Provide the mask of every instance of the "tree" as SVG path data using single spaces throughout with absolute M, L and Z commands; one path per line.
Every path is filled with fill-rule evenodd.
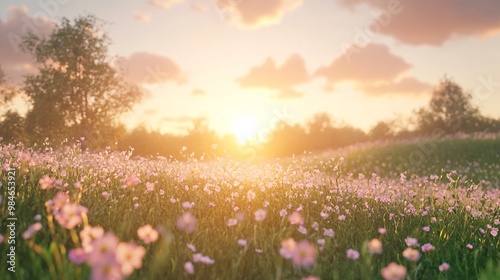
M 0 65 L 0 105 L 5 108 L 7 108 L 9 104 L 10 101 L 15 97 L 16 93 L 16 91 L 14 87 L 8 85 L 5 76 L 5 74 Z
M 390 122 L 384 121 L 380 121 L 370 130 L 369 135 L 373 140 L 389 139 L 393 137 L 394 137 L 395 134 L 393 126 L 394 124 Z
M 4 114 L 0 123 L 0 135 L 3 141 L 10 143 L 19 142 L 23 142 L 26 140 L 25 133 L 25 119 L 20 116 L 17 112 L 9 111 Z
M 310 134 L 319 134 L 323 133 L 327 130 L 332 127 L 332 120 L 330 116 L 326 113 L 318 113 L 313 116 L 312 120 L 308 122 L 308 130 Z
M 3 141 L 9 142 L 24 141 L 24 120 L 18 113 L 13 110 L 12 105 L 12 100 L 18 93 L 15 87 L 8 85 L 5 79 L 5 75 L 3 71 L 0 66 L 0 103 L 1 107 L 0 114 L 0 135 Z
M 460 131 L 465 132 L 472 132 L 477 130 L 477 124 L 480 117 L 478 108 L 473 106 L 471 102 L 472 96 L 464 92 L 462 88 L 452 80 L 445 78 L 434 91 L 431 99 L 428 108 L 423 108 L 417 111 L 417 121 L 419 130 L 424 133 L 436 133 L 436 129 L 440 133 L 455 133 Z
M 27 77 L 24 89 L 31 101 L 32 108 L 27 115 L 27 129 L 32 133 L 30 137 L 36 141 L 41 141 L 47 136 L 56 142 L 68 137 L 85 137 L 92 146 L 99 146 L 114 140 L 105 136 L 104 132 L 116 129 L 117 117 L 127 111 L 145 95 L 137 86 L 126 83 L 112 65 L 112 60 L 107 54 L 110 41 L 107 35 L 100 30 L 101 24 L 94 16 L 81 16 L 72 21 L 65 18 L 61 22 L 48 37 L 41 37 L 32 33 L 24 37 L 20 47 L 32 55 L 38 68 L 38 73 Z

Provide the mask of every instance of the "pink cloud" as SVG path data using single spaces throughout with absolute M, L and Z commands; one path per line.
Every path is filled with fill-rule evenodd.
M 168 58 L 157 54 L 153 54 L 145 52 L 137 52 L 130 55 L 129 57 L 120 59 L 117 63 L 120 69 L 122 69 L 124 75 L 131 81 L 140 84 L 159 84 L 171 81 L 183 82 L 184 78 L 183 74 L 179 66 L 175 62 Z
M 23 75 L 35 73 L 37 69 L 33 68 L 31 56 L 29 54 L 22 51 L 19 45 L 21 43 L 22 37 L 30 33 L 30 32 L 42 37 L 51 34 L 55 26 L 55 23 L 46 18 L 40 17 L 36 19 L 29 15 L 28 9 L 25 5 L 17 7 L 15 6 L 9 8 L 7 12 L 7 16 L 4 20 L 0 20 L 0 45 L 0 60 L 1 66 L 7 76 L 7 80 L 16 83 L 20 83 L 23 79 Z
M 404 95 L 412 95 L 414 96 L 425 93 L 431 89 L 431 85 L 420 81 L 415 78 L 404 76 L 406 71 L 411 68 L 411 65 L 401 58 L 391 53 L 387 46 L 379 44 L 368 44 L 365 48 L 360 48 L 354 45 L 347 50 L 345 54 L 334 59 L 329 66 L 323 67 L 316 71 L 315 76 L 325 78 L 327 85 L 327 90 L 331 90 L 333 85 L 342 82 L 352 82 L 358 90 L 364 92 L 367 96 Z
M 240 85 L 241 87 L 248 88 L 260 88 L 278 90 L 281 92 L 276 96 L 281 97 L 298 97 L 302 95 L 290 89 L 293 87 L 309 81 L 310 77 L 303 58 L 297 54 L 292 54 L 282 65 L 278 65 L 272 58 L 268 58 L 261 66 L 253 67 L 247 75 L 236 80 Z
M 401 58 L 392 54 L 387 46 L 379 44 L 369 44 L 363 49 L 353 46 L 346 53 L 351 55 L 347 58 L 345 55 L 335 58 L 330 65 L 319 69 L 314 75 L 324 77 L 329 85 L 341 81 L 354 81 L 373 82 L 393 80 L 412 66 Z
M 191 92 L 193 93 L 191 94 L 193 97 L 206 95 L 206 92 L 204 90 L 200 89 L 195 89 Z
M 302 4 L 303 0 L 215 0 L 217 12 L 220 16 L 235 22 L 240 26 L 244 28 L 255 28 L 279 23 L 281 21 L 285 14 L 294 10 Z
M 134 14 L 134 18 L 137 20 L 144 22 L 146 22 L 150 21 L 151 18 L 150 15 L 147 14 L 139 11 L 136 11 Z
M 278 90 L 278 94 L 272 96 L 275 98 L 283 99 L 288 98 L 297 98 L 302 96 L 303 94 L 292 89 L 292 87 L 300 85 L 310 80 L 310 76 L 308 72 L 303 58 L 297 54 L 293 54 L 281 65 L 277 65 L 276 63 L 272 58 L 268 58 L 262 65 L 253 67 L 247 75 L 235 80 L 244 88 L 258 88 Z
M 285 90 L 281 90 L 278 94 L 271 96 L 277 99 L 292 99 L 299 98 L 303 96 L 303 93 L 301 92 L 296 91 L 292 89 L 283 89 Z
M 304 83 L 309 80 L 309 75 L 305 66 L 305 62 L 301 56 L 297 54 L 293 54 L 281 65 L 277 65 L 275 61 L 271 58 L 268 58 L 261 66 L 253 67 L 248 74 L 244 77 L 237 79 L 242 87 L 253 88 L 258 88 L 281 89 L 290 87 Z
M 195 3 L 191 3 L 191 5 L 190 5 L 193 10 L 201 13 L 207 13 L 208 11 L 207 7 L 204 5 L 198 2 L 193 2 Z
M 172 6 L 176 4 L 180 3 L 184 0 L 149 0 L 149 4 L 155 7 L 164 9 L 168 9 Z
M 380 22 L 385 21 L 381 18 L 390 15 L 390 19 L 385 27 L 380 28 L 381 33 L 395 38 L 404 43 L 416 45 L 424 44 L 435 45 L 440 45 L 454 36 L 458 35 L 465 36 L 474 36 L 481 37 L 494 35 L 500 33 L 500 1 L 492 1 L 480 0 L 476 1 L 464 0 L 420 0 L 416 1 L 408 0 L 394 0 L 390 1 L 380 0 L 339 0 L 341 4 L 352 9 L 361 4 L 365 4 L 381 11 Z M 397 9 L 391 9 L 390 5 L 397 5 L 401 8 Z M 391 10 L 400 12 L 394 13 L 390 13 Z
M 409 95 L 414 96 L 431 93 L 432 85 L 427 83 L 422 82 L 412 77 L 406 77 L 396 82 L 386 83 L 375 85 L 368 85 L 360 86 L 360 89 L 368 95 L 376 97 L 381 96 Z

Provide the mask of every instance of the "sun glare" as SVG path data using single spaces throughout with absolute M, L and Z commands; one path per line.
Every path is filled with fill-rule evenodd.
M 239 143 L 244 143 L 257 135 L 259 127 L 258 121 L 255 117 L 246 115 L 245 116 L 241 116 L 234 119 L 232 127 L 232 133 L 236 136 Z

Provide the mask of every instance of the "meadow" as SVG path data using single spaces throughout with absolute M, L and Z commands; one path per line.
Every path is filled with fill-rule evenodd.
M 254 163 L 207 155 L 200 156 L 183 149 L 184 160 L 161 157 L 135 157 L 132 152 L 114 152 L 108 149 L 97 152 L 83 152 L 78 143 L 54 150 L 48 146 L 29 148 L 20 145 L 0 145 L 1 176 L 0 225 L 0 279 L 309 279 L 498 279 L 500 255 L 500 137 L 493 136 L 477 138 L 447 138 L 391 143 L 373 143 L 338 150 Z M 15 272 L 11 272 L 9 261 L 15 252 Z M 15 229 L 8 227 L 14 220 Z

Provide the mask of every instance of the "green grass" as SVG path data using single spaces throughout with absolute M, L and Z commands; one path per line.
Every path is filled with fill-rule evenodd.
M 396 178 L 402 173 L 409 175 L 415 174 L 421 177 L 450 172 L 456 170 L 461 176 L 463 180 L 478 183 L 482 180 L 490 182 L 493 186 L 500 187 L 500 139 L 461 139 L 447 140 L 443 139 L 425 140 L 417 143 L 395 144 L 379 147 L 373 147 L 352 152 L 342 152 L 338 154 L 345 156 L 346 163 L 343 171 L 356 174 L 361 173 L 369 177 L 374 172 L 383 177 Z
M 467 139 L 390 145 L 333 154 L 338 158 L 331 161 L 329 155 L 308 156 L 256 165 L 223 159 L 202 161 L 191 158 L 184 162 L 170 161 L 163 159 L 134 159 L 127 153 L 81 153 L 78 147 L 57 151 L 34 152 L 23 147 L 3 146 L 0 151 L 1 161 L 16 168 L 16 250 L 17 262 L 15 274 L 7 271 L 6 255 L 9 249 L 5 243 L 0 244 L 1 264 L 1 279 L 88 279 L 92 268 L 88 264 L 76 265 L 67 258 L 68 251 L 82 245 L 73 236 L 83 229 L 84 223 L 70 230 L 61 227 L 45 204 L 59 191 L 55 187 L 43 191 L 38 183 L 44 174 L 68 184 L 70 200 L 88 208 L 88 223 L 114 233 L 123 242 L 134 242 L 146 248 L 142 269 L 136 269 L 129 279 L 300 279 L 311 275 L 324 279 L 382 279 L 380 270 L 392 262 L 404 265 L 411 279 L 494 279 L 500 258 L 500 238 L 492 233 L 500 216 L 500 192 L 497 188 L 500 175 L 500 140 L 475 140 Z M 312 267 L 295 266 L 280 255 L 281 242 L 288 238 L 306 240 L 315 245 L 318 254 Z M 422 252 L 419 262 L 408 261 L 402 255 L 407 237 L 417 238 L 420 244 L 431 243 L 436 249 L 429 253 Z M 1 177 L 0 234 L 7 235 L 7 173 L 3 170 Z M 189 276 L 184 269 L 184 262 L 193 261 L 193 252 L 187 248 L 186 243 L 196 245 L 196 251 L 215 260 L 214 264 L 194 263 L 195 273 Z M 145 245 L 136 234 L 138 228 L 149 223 L 160 231 L 159 241 Z M 197 218 L 197 229 L 190 234 L 177 228 L 177 219 L 187 211 Z M 21 235 L 33 222 L 36 214 L 41 214 L 42 229 L 31 240 L 24 240 Z M 304 221 L 305 234 L 299 232 L 298 225 L 291 225 L 287 216 L 299 208 Z M 376 237 L 383 242 L 383 254 L 369 254 L 365 244 Z M 123 189 L 121 180 L 133 172 L 141 179 L 140 185 Z M 350 248 L 358 250 L 362 256 L 356 261 L 347 259 L 346 250 Z M 424 153 L 426 158 L 415 164 L 406 160 L 417 151 Z M 266 209 L 266 217 L 261 223 L 254 220 L 254 211 Z M 228 219 L 242 218 L 236 226 L 228 227 Z M 448 271 L 440 272 L 438 268 L 444 262 L 451 264 Z M 332 229 L 336 235 L 331 238 L 324 235 L 324 229 Z M 146 191 L 146 182 L 155 183 L 154 191 Z M 193 202 L 195 207 L 188 209 L 183 207 L 182 202 Z M 239 239 L 247 240 L 247 247 L 238 246 Z M 75 181 L 82 181 L 82 188 L 73 188 Z M 378 228 L 386 228 L 387 234 L 380 235 Z M 338 159 L 341 154 L 346 158 L 342 165 Z M 401 180 L 400 173 L 406 173 L 406 180 Z M 358 173 L 364 174 L 367 179 L 359 179 Z M 288 215 L 279 216 L 284 208 Z M 324 238 L 324 247 L 317 243 Z M 466 248 L 467 243 L 473 245 L 473 249 Z M 103 191 L 111 195 L 103 198 Z M 328 217 L 322 217 L 320 213 L 328 213 Z M 422 230 L 429 225 L 430 232 Z

